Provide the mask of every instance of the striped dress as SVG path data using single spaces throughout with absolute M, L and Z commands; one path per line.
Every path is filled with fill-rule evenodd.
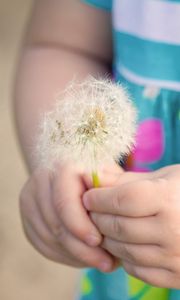
M 108 10 L 112 15 L 112 24 L 114 52 L 113 63 L 113 70 L 115 80 L 125 85 L 128 89 L 139 111 L 139 123 L 137 135 L 137 145 L 135 150 L 127 160 L 127 168 L 137 171 L 152 171 L 167 165 L 180 163 L 180 0 L 82 0 L 86 3 L 102 9 Z M 102 273 L 95 269 L 84 269 L 80 282 L 80 292 L 77 299 L 86 300 L 180 300 L 180 290 L 172 290 L 157 288 L 149 285 L 128 275 L 121 267 L 117 270 L 109 274 Z

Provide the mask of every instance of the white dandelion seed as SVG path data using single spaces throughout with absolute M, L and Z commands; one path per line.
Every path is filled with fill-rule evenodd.
M 87 170 L 93 172 L 106 163 L 114 161 L 119 161 L 123 156 L 128 154 L 134 144 L 134 140 L 136 128 L 136 111 L 125 89 L 109 80 L 105 79 L 96 79 L 91 77 L 80 83 L 71 83 L 61 95 L 57 101 L 53 111 L 46 113 L 40 125 L 40 132 L 37 145 L 37 149 L 38 159 L 41 165 L 52 167 L 55 161 L 59 161 L 64 162 L 70 159 Z

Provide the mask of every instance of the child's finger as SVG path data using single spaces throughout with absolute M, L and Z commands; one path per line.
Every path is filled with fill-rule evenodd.
M 41 213 L 41 215 L 44 221 L 54 237 L 56 237 L 60 235 L 62 231 L 62 223 L 60 219 L 59 219 L 52 202 L 52 193 L 53 193 L 51 184 L 50 183 L 50 177 L 49 175 L 46 171 L 41 173 L 41 180 L 39 180 L 38 184 L 38 188 L 34 196 L 34 198 L 36 202 L 37 208 Z
M 28 214 L 24 214 L 23 222 L 26 234 L 28 238 L 34 247 L 45 256 L 52 260 L 61 262 L 66 263 L 71 263 L 73 265 L 77 264 L 86 266 L 99 268 L 103 271 L 111 271 L 114 266 L 114 261 L 111 255 L 108 254 L 105 250 L 98 248 L 90 247 L 85 244 L 72 235 L 71 233 L 67 231 L 63 224 L 61 224 L 61 233 L 59 233 L 59 236 L 55 236 L 51 233 L 46 225 L 36 204 L 33 200 L 29 203 L 28 212 L 30 207 L 34 213 L 30 215 Z
M 109 188 L 92 189 L 84 194 L 83 199 L 84 204 L 87 209 L 94 212 L 124 216 L 131 217 L 142 217 L 154 215 L 158 213 L 163 204 L 164 196 L 160 190 L 159 184 L 149 180 L 137 180 L 139 181 L 130 182 L 117 187 Z
M 112 239 L 122 242 L 140 244 L 160 244 L 162 234 L 157 225 L 156 218 L 155 216 L 149 217 L 133 218 L 107 214 L 91 213 L 90 216 L 93 221 L 103 235 Z
M 113 269 L 117 266 L 117 262 L 108 252 L 103 249 L 99 247 L 90 247 L 74 236 L 69 233 L 68 231 L 68 233 L 64 235 L 60 242 L 63 243 L 64 248 L 67 249 L 70 254 L 76 257 L 76 259 L 87 265 L 87 266 L 97 268 L 104 272 L 108 272 L 113 271 Z
M 87 213 L 87 212 L 82 203 L 82 196 L 85 191 L 85 187 L 81 176 L 71 168 L 67 168 L 66 170 L 62 170 L 62 173 L 53 180 L 52 188 L 53 190 L 53 197 L 52 201 L 53 201 L 54 208 L 60 219 L 63 223 L 66 228 L 74 235 L 78 238 L 89 244 L 91 246 L 96 246 L 100 243 L 102 238 L 101 235 L 95 226 L 91 221 Z
M 28 239 L 35 248 L 42 254 L 46 257 L 54 261 L 55 261 L 79 267 L 87 267 L 88 265 L 83 263 L 72 254 L 68 251 L 68 247 L 64 248 L 64 241 L 69 235 L 69 234 L 59 220 L 59 229 L 58 234 L 54 235 L 49 229 L 43 216 L 42 216 L 38 206 L 33 197 L 28 199 L 26 198 L 24 201 L 23 208 L 21 204 L 22 219 L 24 230 L 26 235 Z M 57 217 L 54 213 L 55 220 Z M 48 201 L 43 201 L 46 202 Z
M 123 262 L 123 266 L 126 272 L 135 277 L 145 282 L 150 285 L 162 288 L 177 288 L 177 286 L 179 286 L 175 276 L 172 275 L 172 271 L 167 269 L 161 268 L 146 267 L 129 263 L 130 262 L 124 260 Z
M 104 250 L 100 248 L 91 248 L 68 233 L 63 236 L 59 242 L 59 245 L 53 245 L 47 241 L 51 238 L 44 235 L 44 229 L 41 233 L 42 226 L 40 230 L 39 224 L 35 222 L 33 225 L 29 223 L 25 222 L 25 232 L 27 237 L 33 246 L 43 255 L 51 260 L 65 264 L 77 267 L 94 267 L 99 269 L 104 272 L 113 271 L 113 269 L 117 267 L 117 260 L 114 260 L 114 258 Z M 37 232 L 37 227 L 39 228 Z M 63 242 L 63 247 L 61 246 Z
M 44 256 L 49 259 L 53 261 L 57 262 L 71 266 L 78 267 L 87 267 L 88 265 L 81 262 L 71 255 L 61 247 L 54 247 L 54 245 L 47 243 L 47 238 L 44 240 L 40 233 L 35 230 L 33 226 L 28 223 L 24 221 L 24 230 L 27 237 L 30 242 L 34 248 Z

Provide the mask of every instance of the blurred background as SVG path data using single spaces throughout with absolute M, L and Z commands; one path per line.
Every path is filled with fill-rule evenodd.
M 0 296 L 0 300 L 51 300 L 67 300 L 74 299 L 74 293 L 78 280 L 78 271 L 72 268 L 66 267 L 49 261 L 39 255 L 25 239 L 20 222 L 18 200 L 18 196 L 21 188 L 27 177 L 16 139 L 12 119 L 11 105 L 12 95 L 12 85 L 15 67 L 22 38 L 24 29 L 30 13 L 32 4 L 32 0 L 0 0 L 0 201 Z

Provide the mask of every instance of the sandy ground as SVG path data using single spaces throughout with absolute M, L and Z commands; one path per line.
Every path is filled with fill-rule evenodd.
M 31 0 L 0 0 L 0 198 L 0 288 L 0 300 L 54 300 L 58 299 L 63 300 L 68 300 L 73 299 L 78 273 L 74 269 L 56 264 L 48 261 L 37 253 L 29 244 L 26 240 L 23 234 L 20 222 L 18 204 L 18 195 L 23 183 L 26 179 L 27 175 L 20 155 L 14 132 L 10 106 L 11 99 L 13 75 L 19 47 L 22 36 L 23 29 L 27 20 L 30 10 L 31 4 Z

